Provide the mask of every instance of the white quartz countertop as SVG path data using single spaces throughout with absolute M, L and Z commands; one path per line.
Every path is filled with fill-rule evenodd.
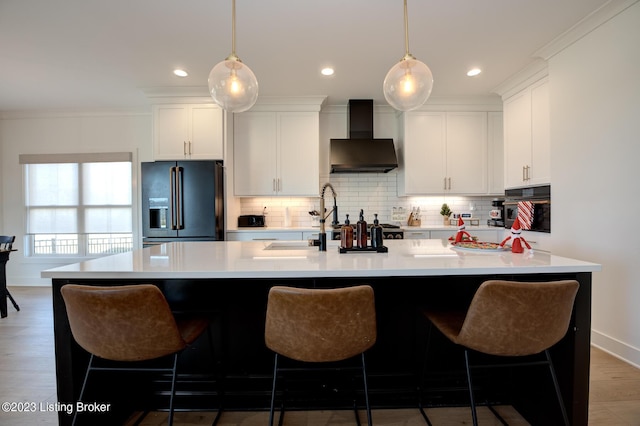
M 266 226 L 264 227 L 240 227 L 233 229 L 228 229 L 227 232 L 271 232 L 285 232 L 289 231 L 296 232 L 319 232 L 319 226 L 311 227 L 280 227 Z M 457 226 L 435 225 L 412 226 L 404 225 L 399 225 L 401 230 L 408 231 L 442 230 L 451 231 L 454 235 L 458 230 Z M 501 227 L 490 227 L 485 224 L 479 225 L 473 225 L 465 224 L 467 231 L 471 233 L 475 230 L 492 230 L 505 231 L 505 228 Z M 326 227 L 326 231 L 331 230 L 332 226 L 327 223 Z M 351 225 L 355 225 L 354 221 Z M 371 223 L 368 224 L 370 227 Z
M 514 255 L 510 251 L 492 252 L 463 251 L 452 247 L 446 240 L 433 239 L 429 240 L 390 240 L 385 242 L 389 253 L 339 253 L 339 241 L 329 241 L 327 252 L 320 252 L 317 247 L 307 247 L 305 241 L 275 241 L 173 242 L 42 271 L 42 278 L 95 279 L 163 279 L 184 278 L 191 279 L 222 278 L 274 278 L 353 277 L 433 276 L 460 275 L 558 273 L 593 272 L 601 270 L 601 265 L 557 256 L 544 252 L 531 251 Z

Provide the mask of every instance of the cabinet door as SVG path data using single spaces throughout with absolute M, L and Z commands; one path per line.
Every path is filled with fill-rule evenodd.
M 412 230 L 410 231 L 405 229 L 404 232 L 404 239 L 429 239 L 430 237 L 430 231 L 426 230 L 419 230 L 421 231 Z
M 525 167 L 530 165 L 531 153 L 531 94 L 529 90 L 524 90 L 505 101 L 503 106 L 504 116 L 505 182 L 505 188 L 521 186 L 526 183 L 526 172 Z
M 234 191 L 237 196 L 251 196 L 272 195 L 276 194 L 276 165 L 277 147 L 276 142 L 277 138 L 275 113 L 269 112 L 245 112 L 241 114 L 234 114 Z
M 433 239 L 442 239 L 447 240 L 451 237 L 455 237 L 455 236 L 457 232 L 457 227 L 451 227 L 451 230 L 431 230 L 430 233 L 430 238 Z
M 153 107 L 154 137 L 154 160 L 211 159 L 223 159 L 223 111 L 215 104 L 176 104 L 174 105 L 157 105 Z
M 190 127 L 191 131 L 188 148 L 188 157 L 191 159 L 223 159 L 223 113 L 220 107 L 216 105 L 195 105 L 191 107 L 190 122 Z
M 447 122 L 446 131 L 447 146 L 446 150 L 447 162 L 446 169 L 447 189 L 450 193 L 463 194 L 486 194 L 488 189 L 487 150 L 487 115 L 483 112 L 448 112 L 446 118 Z
M 404 191 L 406 195 L 443 193 L 445 189 L 446 170 L 445 165 L 446 117 L 445 113 L 437 112 L 413 112 L 405 114 L 403 150 L 404 184 Z
M 279 195 L 296 196 L 319 196 L 319 120 L 318 113 L 310 112 L 279 112 L 278 117 L 278 137 L 279 145 L 277 190 Z
M 157 105 L 153 107 L 153 126 L 154 149 L 153 154 L 155 160 L 177 160 L 186 158 L 189 129 L 189 108 L 185 105 Z
M 228 231 L 226 235 L 228 241 L 267 241 L 282 240 L 295 241 L 302 240 L 302 232 L 292 231 L 266 231 L 244 232 L 238 232 Z
M 528 183 L 533 185 L 546 184 L 551 183 L 550 170 L 550 121 L 548 80 L 546 79 L 532 86 L 531 91 L 531 163 Z
M 502 112 L 488 112 L 488 167 L 488 190 L 489 194 L 497 194 L 504 195 L 504 149 L 503 126 L 503 116 Z

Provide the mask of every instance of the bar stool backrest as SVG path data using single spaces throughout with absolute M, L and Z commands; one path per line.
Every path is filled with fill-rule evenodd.
M 580 284 L 574 280 L 568 280 L 549 282 L 516 282 L 496 280 L 491 280 L 483 283 L 474 295 L 459 333 L 454 339 L 456 343 L 487 354 L 509 356 L 517 356 L 537 354 L 549 348 L 563 338 L 567 331 L 571 317 L 574 300 Z
M 7 251 L 12 250 L 12 245 L 15 240 L 15 236 L 0 236 L 0 250 Z
M 61 288 L 73 337 L 82 348 L 99 357 L 115 361 L 137 361 L 154 359 L 179 352 L 187 346 L 179 330 L 176 321 L 164 296 L 156 286 L 148 284 L 103 287 L 68 284 Z
M 360 354 L 373 346 L 376 340 L 376 316 L 373 290 L 368 284 L 353 287 L 330 289 L 310 289 L 279 286 L 272 287 L 269 293 L 265 329 L 265 342 L 268 348 L 291 359 L 307 362 L 328 362 L 344 360 Z

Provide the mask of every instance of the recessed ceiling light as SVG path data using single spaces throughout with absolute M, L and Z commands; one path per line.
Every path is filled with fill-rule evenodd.
M 176 69 L 173 71 L 174 75 L 175 75 L 179 77 L 184 77 L 188 76 L 188 73 L 184 70 L 180 69 Z
M 471 77 L 479 75 L 482 72 L 481 69 L 477 68 L 473 68 L 467 72 L 467 76 L 469 76 Z
M 322 75 L 326 76 L 330 76 L 334 74 L 334 69 L 330 67 L 326 67 L 321 70 Z

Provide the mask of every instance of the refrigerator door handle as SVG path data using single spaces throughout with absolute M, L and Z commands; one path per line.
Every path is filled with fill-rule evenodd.
M 176 187 L 177 201 L 176 205 L 177 209 L 177 218 L 176 222 L 177 226 L 177 229 L 184 229 L 184 211 L 183 188 L 183 179 L 184 169 L 181 167 L 176 167 L 178 173 L 177 174 Z
M 171 218 L 171 230 L 177 230 L 176 215 L 177 208 L 176 201 L 177 203 L 176 196 L 176 175 L 177 167 L 170 167 L 170 196 Z

